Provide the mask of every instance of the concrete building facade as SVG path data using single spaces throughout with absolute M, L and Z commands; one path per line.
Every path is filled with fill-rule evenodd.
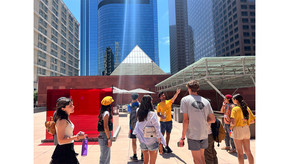
M 62 0 L 34 0 L 34 89 L 38 90 L 38 80 L 39 76 L 78 76 L 79 74 L 79 23 L 72 14 Z

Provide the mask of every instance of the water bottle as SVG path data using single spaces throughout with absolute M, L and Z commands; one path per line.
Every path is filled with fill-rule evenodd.
M 164 120 L 165 122 L 167 115 L 166 114 L 166 110 L 163 115 L 164 117 L 163 121 Z
M 82 147 L 81 156 L 87 156 L 88 143 L 88 139 L 86 138 L 84 139 L 83 139 L 82 143 Z

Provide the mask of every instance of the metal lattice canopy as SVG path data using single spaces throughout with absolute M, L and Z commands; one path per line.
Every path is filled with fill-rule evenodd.
M 223 94 L 218 89 L 233 89 L 251 87 L 255 87 L 255 56 L 235 56 L 233 57 L 205 57 L 194 63 L 188 66 L 182 70 L 161 82 L 155 85 L 157 91 L 174 91 L 177 87 L 183 90 L 187 89 L 186 88 L 186 84 L 191 80 L 198 80 L 200 84 L 200 90 L 209 90 L 214 89 L 224 98 Z

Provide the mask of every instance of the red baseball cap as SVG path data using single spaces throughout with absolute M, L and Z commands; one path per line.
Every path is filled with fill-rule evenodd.
M 224 96 L 228 99 L 232 99 L 232 95 L 228 94 Z

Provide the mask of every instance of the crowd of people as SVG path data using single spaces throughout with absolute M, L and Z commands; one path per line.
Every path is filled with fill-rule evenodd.
M 129 137 L 132 141 L 133 156 L 129 158 L 134 161 L 138 161 L 137 152 L 137 139 L 139 140 L 141 151 L 141 159 L 144 164 L 156 164 L 157 154 L 172 153 L 169 143 L 173 125 L 171 113 L 171 107 L 180 93 L 180 89 L 177 89 L 175 94 L 171 99 L 167 100 L 165 95 L 162 91 L 158 95 L 160 101 L 156 108 L 156 113 L 152 103 L 154 101 L 150 95 L 144 95 L 139 103 L 137 92 L 131 95 L 132 100 L 128 106 L 128 110 L 130 114 L 129 125 Z M 198 81 L 192 80 L 186 85 L 189 94 L 181 99 L 180 106 L 180 110 L 183 115 L 183 126 L 178 144 L 179 148 L 184 146 L 185 139 L 187 139 L 188 148 L 191 152 L 195 164 L 217 164 L 218 160 L 214 146 L 214 139 L 212 133 L 211 124 L 216 122 L 216 120 L 209 100 L 197 94 L 200 86 Z M 249 164 L 253 164 L 254 160 L 250 148 L 250 132 L 249 125 L 255 122 L 255 117 L 241 95 L 240 94 L 230 95 L 225 96 L 221 111 L 224 115 L 224 128 L 226 132 L 225 143 L 225 147 L 221 149 L 233 153 L 238 152 L 238 163 L 244 164 L 243 149 L 248 157 Z M 54 116 L 56 131 L 55 139 L 57 144 L 52 156 L 51 164 L 75 164 L 79 163 L 76 157 L 77 155 L 74 150 L 73 142 L 88 137 L 85 133 L 80 131 L 75 135 L 73 135 L 74 124 L 69 119 L 69 115 L 74 112 L 73 101 L 68 98 L 62 97 L 57 100 L 56 109 Z M 101 102 L 101 106 L 97 130 L 100 132 L 98 138 L 100 149 L 100 164 L 110 164 L 110 149 L 112 145 L 111 134 L 113 125 L 112 120 L 112 104 L 114 101 L 111 96 L 105 96 Z

